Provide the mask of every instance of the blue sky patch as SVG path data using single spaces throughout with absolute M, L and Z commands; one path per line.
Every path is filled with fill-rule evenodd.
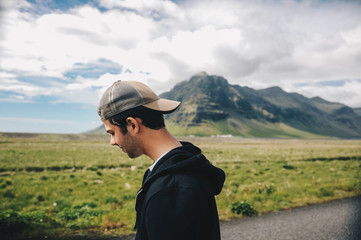
M 28 0 L 26 1 L 35 5 L 44 7 L 45 8 L 55 10 L 55 9 L 63 11 L 79 6 L 86 5 L 98 6 L 98 5 L 97 1 L 93 0 L 40 0 L 42 1 L 36 0 Z
M 1 126 L 0 131 L 21 132 L 42 132 L 65 133 L 81 133 L 101 125 L 101 122 L 95 108 L 91 108 L 82 104 L 70 103 L 49 103 L 48 97 L 41 97 L 37 101 L 30 103 L 13 103 L 1 104 L 0 118 Z M 46 98 L 48 99 L 46 101 L 42 101 L 42 99 Z
M 76 63 L 73 65 L 73 69 L 65 73 L 64 75 L 69 78 L 76 79 L 77 75 L 85 78 L 98 78 L 103 75 L 107 73 L 114 74 L 118 74 L 122 72 L 122 66 L 116 63 L 106 59 L 99 59 L 98 61 L 87 63 L 89 64 L 80 63 Z
M 318 85 L 323 86 L 330 86 L 335 87 L 344 86 L 347 81 L 348 80 L 328 80 L 330 81 L 326 81 L 318 82 Z
M 49 87 L 54 86 L 54 83 L 65 81 L 59 78 L 44 76 L 25 76 L 19 75 L 17 78 L 19 81 L 35 85 L 35 86 L 44 87 Z

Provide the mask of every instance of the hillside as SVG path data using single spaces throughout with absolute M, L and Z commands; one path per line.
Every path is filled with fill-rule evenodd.
M 315 138 L 326 137 L 361 138 L 361 118 L 353 109 L 342 104 L 329 102 L 318 97 L 308 98 L 296 93 L 288 93 L 277 87 L 258 90 L 229 84 L 225 78 L 218 76 L 208 75 L 204 72 L 191 77 L 188 81 L 184 81 L 176 85 L 169 91 L 160 95 L 162 97 L 181 101 L 183 105 L 175 112 L 166 116 L 167 127 L 174 135 L 181 136 L 195 135 L 199 136 L 222 135 L 228 135 L 248 137 L 294 138 Z M 104 132 L 100 126 L 96 132 L 92 131 L 89 133 Z
M 353 109 L 356 114 L 360 116 L 361 116 L 361 108 L 355 108 Z
M 107 134 L 105 129 L 104 125 L 99 125 L 101 126 L 94 128 L 96 129 L 92 129 L 86 132 L 84 132 L 84 134 L 95 135 L 103 135 Z

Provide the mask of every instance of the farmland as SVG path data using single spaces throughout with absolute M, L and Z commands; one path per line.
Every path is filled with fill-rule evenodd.
M 108 136 L 34 134 L 20 134 L 0 133 L 0 235 L 19 238 L 42 238 L 82 236 L 96 236 L 132 233 L 135 220 L 134 199 L 141 182 L 144 171 L 151 165 L 151 160 L 144 156 L 137 159 L 130 159 L 116 147 L 110 146 Z M 361 191 L 361 140 L 319 139 L 259 139 L 237 138 L 189 138 L 178 139 L 192 142 L 201 148 L 206 156 L 212 163 L 226 172 L 226 181 L 221 194 L 216 197 L 220 219 L 227 220 L 245 215 L 241 210 L 245 203 L 253 210 L 252 214 L 258 214 L 360 195 Z

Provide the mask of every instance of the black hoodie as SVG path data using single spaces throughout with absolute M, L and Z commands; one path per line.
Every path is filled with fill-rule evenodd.
M 182 142 L 182 146 L 174 149 L 169 152 L 159 160 L 151 172 L 149 170 L 145 173 L 142 186 L 137 195 L 135 208 L 137 213 L 136 226 L 137 232 L 135 240 L 200 240 L 198 239 L 213 240 L 220 239 L 219 219 L 218 218 L 217 208 L 214 196 L 220 194 L 225 178 L 225 173 L 220 169 L 215 167 L 201 154 L 201 150 L 190 143 Z

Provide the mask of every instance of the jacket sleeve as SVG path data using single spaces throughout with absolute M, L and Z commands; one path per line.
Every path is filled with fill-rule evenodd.
M 185 240 L 183 239 L 192 240 L 200 239 L 202 224 L 202 207 L 201 209 L 202 196 L 201 192 L 191 188 L 171 188 L 167 189 L 164 189 L 153 196 L 148 203 L 145 210 L 145 224 L 147 235 L 149 240 Z

